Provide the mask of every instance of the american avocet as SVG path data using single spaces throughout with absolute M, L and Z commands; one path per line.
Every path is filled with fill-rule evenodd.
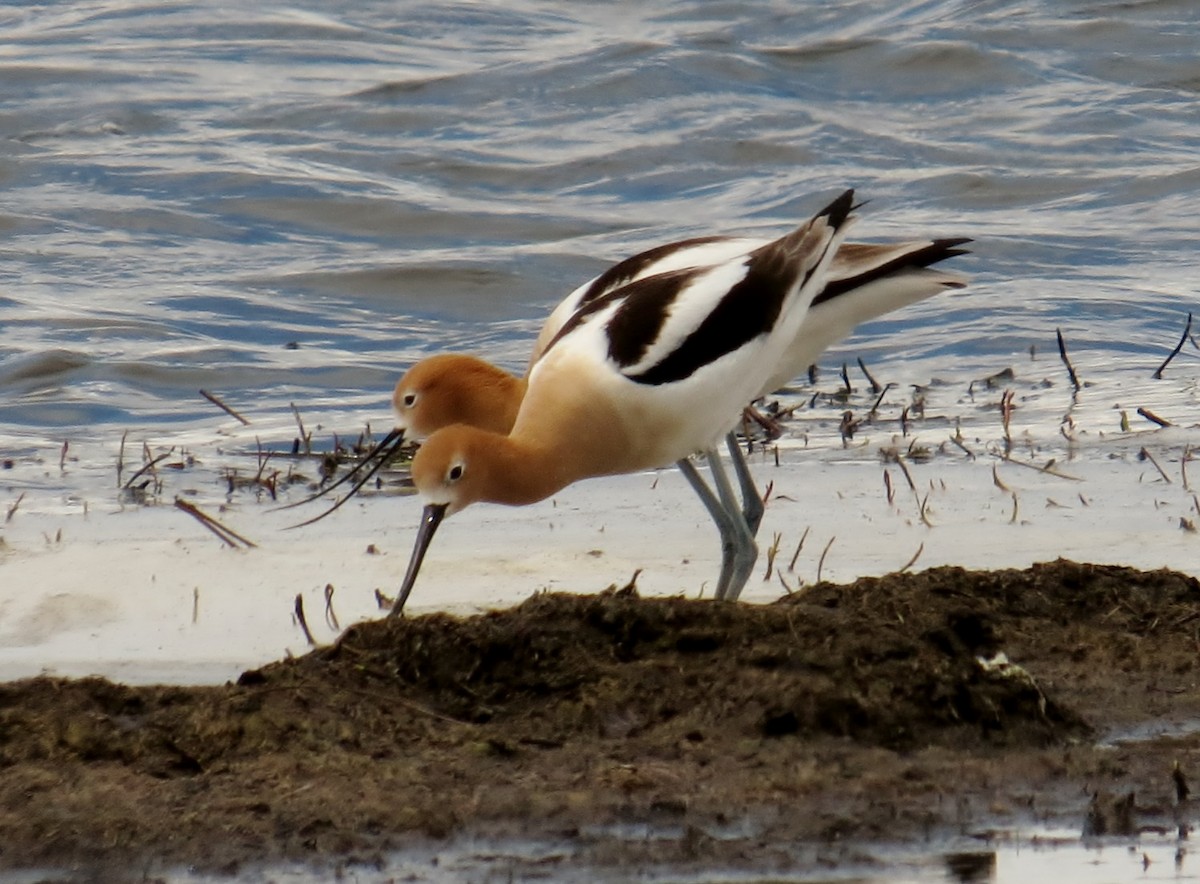
M 508 436 L 459 423 L 433 432 L 412 462 L 413 481 L 426 503 L 410 563 L 392 612 L 401 613 L 428 547 L 442 519 L 479 500 L 519 506 L 539 501 L 579 479 L 637 471 L 681 461 L 696 450 L 709 450 L 730 431 L 745 404 L 755 398 L 781 365 L 814 297 L 824 289 L 829 267 L 848 226 L 854 193 L 849 190 L 804 225 L 781 238 L 728 261 L 653 275 L 586 302 L 563 323 L 529 373 L 527 390 Z M 753 549 L 753 540 L 729 493 L 718 485 L 721 498 L 710 509 L 725 537 L 741 528 L 736 541 Z M 732 595 L 736 596 L 750 570 L 739 566 Z
M 843 243 L 832 258 L 825 287 L 815 298 L 797 336 L 788 349 L 786 359 L 759 395 L 769 394 L 805 371 L 830 346 L 846 337 L 858 324 L 949 289 L 966 286 L 964 275 L 931 269 L 931 265 L 964 252 L 965 237 L 876 244 Z M 302 525 L 318 520 L 338 508 L 374 476 L 406 440 L 421 441 L 442 427 L 462 423 L 505 434 L 511 430 L 528 382 L 476 357 L 464 354 L 442 354 L 419 360 L 401 378 L 394 389 L 395 427 L 354 469 L 313 497 L 322 496 L 351 481 L 351 490 L 332 507 Z M 542 327 L 528 363 L 531 369 L 555 335 L 579 308 L 630 283 L 660 273 L 711 265 L 737 258 L 769 242 L 759 238 L 711 236 L 665 244 L 627 258 L 574 290 L 554 309 Z M 763 509 L 734 435 L 726 440 L 742 492 L 744 517 L 753 536 Z M 713 494 L 688 460 L 678 466 L 708 507 Z M 710 463 L 719 467 L 719 456 L 713 451 L 705 452 Z
M 800 330 L 776 373 L 759 393 L 770 393 L 808 367 L 830 345 L 846 336 L 858 323 L 947 289 L 965 286 L 964 276 L 929 269 L 929 265 L 961 253 L 965 238 L 878 244 L 843 243 L 834 256 L 824 288 L 817 294 Z M 367 471 L 350 492 L 317 519 L 339 507 L 381 467 L 405 438 L 422 439 L 443 426 L 461 422 L 504 434 L 511 428 L 527 382 L 474 357 L 451 353 L 421 360 L 405 374 L 395 388 L 396 429 L 357 467 L 322 494 Z M 728 261 L 766 243 L 762 240 L 728 237 L 707 237 L 663 245 L 626 259 L 573 291 L 553 312 L 542 329 L 530 363 L 535 363 L 549 342 L 576 310 L 628 283 L 662 272 Z M 757 554 L 753 544 L 763 507 L 733 433 L 726 440 L 742 490 L 742 519 L 730 511 L 731 492 L 715 450 L 706 451 L 721 497 L 715 496 L 687 458 L 677 463 L 709 510 L 722 533 L 723 564 L 716 595 L 735 599 Z

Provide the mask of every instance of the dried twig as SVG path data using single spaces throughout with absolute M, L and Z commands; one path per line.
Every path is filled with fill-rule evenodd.
M 215 396 L 207 391 L 200 389 L 199 393 L 213 404 L 237 420 L 243 425 L 249 425 L 250 421 L 231 408 Z
M 1079 390 L 1081 386 L 1075 371 L 1070 361 L 1068 356 L 1064 339 L 1060 329 L 1056 329 L 1057 342 L 1060 356 L 1068 372 L 1071 381 L 1075 390 Z
M 121 478 L 124 466 L 124 453 L 128 431 L 129 430 L 125 430 L 122 435 L 118 454 L 117 469 L 117 487 L 122 487 Z
M 1138 407 L 1137 412 L 1139 415 L 1152 422 L 1157 424 L 1161 427 L 1168 427 L 1172 426 L 1171 422 L 1158 416 L 1149 410 L 1143 407 Z
M 788 585 L 783 576 L 782 570 L 776 571 L 776 576 L 784 590 L 788 595 L 792 595 L 794 591 L 792 587 Z
M 1010 493 L 1011 489 L 1001 480 L 998 474 L 998 468 L 994 463 L 992 472 L 994 485 L 1003 492 Z
M 873 393 L 881 393 L 884 389 L 875 379 L 868 370 L 860 356 L 858 357 L 857 362 L 860 369 L 870 385 L 871 389 Z
M 810 526 L 806 527 L 800 539 L 788 566 L 788 570 L 794 572 L 796 563 L 810 530 Z
M 300 414 L 294 403 L 289 403 L 297 423 L 300 435 L 300 441 L 303 446 L 305 455 L 311 454 L 311 436 L 307 434 Z
M 334 593 L 334 587 L 331 583 L 327 583 L 324 589 L 325 609 L 325 618 L 328 625 L 335 631 L 340 631 L 340 624 L 332 606 L 332 601 Z
M 1070 481 L 1074 481 L 1079 482 L 1083 480 L 1079 477 L 1063 473 L 1054 469 L 1056 461 L 1053 458 L 1044 465 L 1040 466 L 1036 464 L 1024 462 L 1016 459 L 1007 453 L 1003 454 L 993 451 L 992 453 L 1006 463 L 1020 466 Z
M 919 513 L 920 519 L 926 526 L 931 528 L 934 527 L 928 516 L 928 508 L 927 508 L 929 493 L 927 492 L 925 496 L 919 501 Z
M 248 548 L 256 547 L 256 544 L 230 529 L 200 510 L 193 504 L 177 496 L 174 503 L 175 507 L 193 516 L 204 526 L 229 546 L 235 548 L 240 544 Z
M 916 551 L 904 566 L 899 569 L 897 573 L 903 573 L 909 570 L 916 562 L 923 552 L 923 541 Z
M 1151 462 L 1166 483 L 1172 484 L 1172 481 L 1150 452 L 1143 446 L 1139 452 L 1139 459 L 1148 460 Z
M 149 460 L 145 465 L 132 475 L 128 481 L 124 484 L 123 488 L 128 489 L 136 479 L 148 471 L 151 471 L 159 463 L 164 460 L 172 454 L 174 450 L 174 446 L 166 452 L 156 458 Z
M 888 384 L 878 391 L 879 395 L 868 413 L 868 420 L 874 420 L 877 411 L 883 399 L 889 390 L 896 386 L 894 383 L 889 382 Z
M 1162 373 L 1167 366 L 1180 351 L 1189 337 L 1193 318 L 1193 314 L 1189 311 L 1184 331 L 1179 341 L 1170 354 L 1154 373 L 1152 377 L 1158 379 L 1162 379 Z
M 1010 446 L 1012 441 L 1010 426 L 1011 419 L 1014 409 L 1013 403 L 1014 393 L 1011 389 L 1007 389 L 1002 395 L 1000 403 L 1000 409 L 1005 439 Z
M 13 504 L 8 508 L 5 520 L 6 525 L 15 515 L 26 493 L 22 492 Z
M 65 469 L 65 463 L 69 447 L 69 441 L 65 439 L 61 447 L 60 458 L 60 470 Z
M 775 533 L 773 539 L 771 546 L 767 549 L 767 567 L 763 578 L 764 582 L 770 580 L 774 569 L 774 563 L 778 553 L 782 537 L 782 533 Z
M 830 539 L 824 548 L 818 562 L 816 581 L 817 583 L 821 583 L 823 567 L 826 556 L 836 537 L 836 535 L 830 537 Z
M 294 614 L 296 619 L 304 634 L 308 644 L 315 646 L 317 643 L 308 626 L 304 610 L 302 594 L 297 594 L 295 599 L 294 608 Z

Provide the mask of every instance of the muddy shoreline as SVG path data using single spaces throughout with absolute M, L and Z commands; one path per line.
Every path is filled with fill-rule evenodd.
M 677 598 L 641 598 L 632 587 L 590 596 L 541 594 L 514 608 L 466 618 L 436 615 L 358 624 L 331 646 L 244 673 L 237 683 L 218 687 L 129 687 L 98 679 L 43 678 L 0 684 L 0 867 L 97 872 L 186 866 L 232 874 L 244 865 L 279 860 L 387 865 L 389 852 L 417 842 L 463 834 L 552 838 L 577 846 L 577 857 L 596 863 L 739 864 L 770 871 L 841 845 L 865 841 L 914 842 L 946 834 L 977 836 L 1033 822 L 1101 833 L 1172 832 L 1191 825 L 1190 802 L 1176 800 L 1200 764 L 1200 739 L 1187 727 L 1162 736 L 1125 740 L 1144 726 L 1184 724 L 1200 718 L 1200 583 L 1184 574 L 1059 561 L 1026 569 L 983 572 L 944 567 L 839 585 L 821 583 L 769 605 L 721 604 Z M 633 841 L 611 833 L 647 825 L 675 835 Z

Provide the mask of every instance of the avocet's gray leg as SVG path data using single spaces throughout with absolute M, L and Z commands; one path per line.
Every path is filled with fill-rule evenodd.
M 692 462 L 685 458 L 677 462 L 678 467 L 710 514 L 719 532 L 721 545 L 721 566 L 713 597 L 724 600 L 734 573 L 737 542 L 737 529 L 734 521 L 740 521 L 740 516 L 735 519 L 709 487 Z
M 752 531 L 742 510 L 743 504 L 737 500 L 718 453 L 713 448 L 705 452 L 721 503 L 733 525 L 733 557 L 732 574 L 724 595 L 717 597 L 732 601 L 737 599 L 749 578 L 757 559 L 758 551 Z M 751 495 L 757 499 L 756 489 Z
M 764 514 L 764 507 L 761 495 L 756 486 L 735 433 L 731 431 L 726 438 L 726 444 L 742 496 L 742 513 L 752 536 L 756 536 Z

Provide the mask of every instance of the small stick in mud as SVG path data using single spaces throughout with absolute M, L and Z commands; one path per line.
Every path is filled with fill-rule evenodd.
M 917 489 L 913 478 L 908 468 L 903 456 L 897 455 L 896 462 L 900 467 L 912 491 L 917 495 Z
M 1010 389 L 1005 391 L 1002 395 L 1000 403 L 1000 409 L 1005 440 L 1010 447 L 1012 443 L 1010 425 L 1012 414 L 1014 410 L 1013 402 L 1014 392 Z
M 1151 453 L 1143 446 L 1139 452 L 1138 457 L 1142 460 L 1149 460 L 1153 465 L 1166 483 L 1172 484 L 1172 481 Z
M 796 563 L 803 547 L 810 530 L 810 526 L 807 526 L 803 532 L 788 566 L 789 571 L 794 572 Z
M 955 445 L 967 455 L 967 457 L 973 460 L 976 459 L 975 453 L 968 448 L 962 441 L 961 427 L 953 436 L 949 437 L 949 441 Z
M 776 576 L 787 595 L 792 595 L 794 591 L 793 588 L 788 585 L 783 576 L 782 570 L 776 571 Z
M 816 581 L 817 583 L 821 583 L 823 567 L 827 555 L 836 538 L 836 534 L 829 539 L 819 558 L 817 570 Z
M 1161 427 L 1168 427 L 1172 426 L 1171 422 L 1164 419 L 1144 407 L 1138 407 L 1137 412 L 1140 416 L 1157 424 Z
M 26 493 L 22 492 L 13 504 L 8 508 L 5 520 L 5 525 L 14 517 Z
M 198 623 L 199 611 L 199 588 L 194 586 L 193 593 L 192 622 L 194 624 Z
M 124 466 L 124 454 L 128 430 L 125 430 L 122 435 L 119 449 L 116 469 L 117 473 L 117 486 L 119 489 L 122 485 L 121 479 Z
M 1055 459 L 1051 459 L 1045 464 L 1040 466 L 1036 464 L 1022 461 L 1017 459 L 1006 453 L 1002 454 L 994 451 L 992 453 L 1006 463 L 1014 465 L 1020 466 L 1062 479 L 1071 481 L 1082 482 L 1083 478 L 1061 472 L 1054 468 L 1056 463 Z
M 250 421 L 234 410 L 208 391 L 201 389 L 198 392 L 205 398 L 213 404 L 237 420 L 243 425 L 249 425 Z
M 844 393 L 848 396 L 854 392 L 853 388 L 850 383 L 848 376 L 848 368 L 845 362 L 843 363 L 841 369 L 841 376 L 844 386 Z
M 1013 511 L 1009 523 L 1014 525 L 1017 521 L 1019 508 L 1018 499 L 1016 492 L 1012 492 L 1011 494 L 1013 505 Z
M 773 541 L 771 545 L 767 550 L 767 567 L 763 578 L 764 582 L 769 581 L 773 572 L 775 559 L 778 553 L 783 534 L 776 532 L 773 537 Z
M 857 429 L 861 422 L 855 419 L 852 411 L 846 410 L 842 416 L 839 430 L 843 443 L 844 447 L 852 440 Z
M 1185 491 L 1190 492 L 1191 490 L 1187 474 L 1187 464 L 1192 456 L 1193 449 L 1189 444 L 1185 449 L 1181 457 L 1181 461 L 1180 466 L 1181 470 L 1182 484 Z
M 873 393 L 881 393 L 884 389 L 870 373 L 861 357 L 857 357 L 857 362 L 860 369 L 870 385 L 871 389 Z M 892 383 L 887 386 L 893 386 Z
M 152 471 L 157 464 L 164 460 L 172 454 L 174 450 L 174 446 L 166 452 L 158 457 L 148 460 L 138 471 L 133 474 L 123 487 L 127 489 L 141 476 L 148 471 Z
M 633 573 L 630 579 L 626 585 L 616 590 L 616 594 L 621 595 L 637 595 L 637 580 L 644 569 L 638 568 Z
M 1189 338 L 1192 324 L 1193 314 L 1189 311 L 1184 331 L 1178 343 L 1166 359 L 1152 375 L 1153 379 L 1161 379 L 1163 371 L 1173 359 L 1180 351 L 1185 343 Z
M 60 466 L 60 471 L 65 469 L 65 462 L 69 447 L 69 441 L 65 440 L 64 441 L 61 448 L 59 468 Z
M 993 483 L 997 488 L 1006 493 L 1011 493 L 1011 489 L 1001 480 L 998 474 L 998 469 L 996 465 L 993 465 L 993 469 L 992 473 L 993 477 Z
M 1068 372 L 1069 377 L 1074 388 L 1077 392 L 1081 388 L 1081 384 L 1073 367 L 1068 356 L 1064 338 L 1060 329 L 1056 329 L 1057 342 L 1060 356 Z
M 924 545 L 922 541 L 921 543 L 916 551 L 906 564 L 899 569 L 897 573 L 903 573 L 909 570 L 919 558 L 923 552 Z
M 873 421 L 879 407 L 888 391 L 897 385 L 890 382 L 888 384 L 878 391 L 879 395 L 868 413 L 868 419 Z
M 300 442 L 303 446 L 304 453 L 307 455 L 311 454 L 311 435 L 306 432 L 300 413 L 294 403 L 289 403 L 294 415 L 300 434 Z
M 894 500 L 894 488 L 890 473 L 885 467 L 884 472 L 884 482 L 887 502 L 889 506 L 893 504 Z
M 930 520 L 928 514 L 928 503 L 929 493 L 928 491 L 919 503 L 919 510 L 920 520 L 928 527 L 932 528 L 934 525 Z
M 175 507 L 191 515 L 230 547 L 237 548 L 239 543 L 248 548 L 256 547 L 256 544 L 230 529 L 200 510 L 193 504 L 177 496 L 174 503 Z
M 331 583 L 327 583 L 324 589 L 325 609 L 325 618 L 328 625 L 335 631 L 340 631 L 340 625 L 337 616 L 333 609 L 332 602 L 334 591 L 334 587 Z
M 308 643 L 314 647 L 317 643 L 311 632 L 307 623 L 306 616 L 304 611 L 303 596 L 299 592 L 296 596 L 294 606 L 294 615 L 296 620 L 303 632 Z

